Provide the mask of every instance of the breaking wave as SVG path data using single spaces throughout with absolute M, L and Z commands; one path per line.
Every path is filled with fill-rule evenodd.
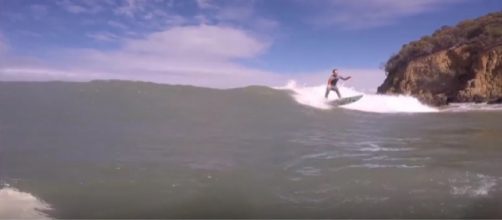
M 48 211 L 52 208 L 48 204 L 40 200 L 31 194 L 26 192 L 22 192 L 12 187 L 7 186 L 0 189 L 0 219 L 50 219 L 48 215 L 43 211 Z
M 342 106 L 342 108 L 362 111 L 366 112 L 387 113 L 417 113 L 438 112 L 439 110 L 421 103 L 415 97 L 400 95 L 389 95 L 371 94 L 360 92 L 352 88 L 341 86 L 338 88 L 344 97 L 364 94 L 363 98 L 358 101 L 357 102 Z M 282 89 L 291 90 L 293 98 L 299 103 L 305 105 L 316 108 L 326 110 L 334 108 L 328 102 L 336 99 L 336 95 L 331 92 L 327 101 L 324 97 L 325 89 L 326 89 L 325 85 L 313 86 L 299 86 L 295 81 L 291 81 L 285 86 L 278 89 Z

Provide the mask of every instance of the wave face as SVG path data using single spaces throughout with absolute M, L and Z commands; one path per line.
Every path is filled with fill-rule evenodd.
M 340 107 L 342 108 L 367 112 L 384 113 L 417 113 L 438 112 L 438 110 L 432 107 L 422 104 L 415 98 L 410 96 L 396 95 L 389 95 L 369 94 L 360 92 L 352 88 L 341 86 L 339 88 L 341 95 L 345 97 L 364 94 L 363 98 L 356 102 Z M 331 109 L 334 107 L 330 105 L 329 106 L 328 101 L 335 100 L 337 95 L 332 91 L 327 101 L 324 97 L 326 87 L 325 85 L 315 86 L 298 86 L 295 81 L 290 81 L 286 86 L 278 89 L 287 89 L 294 92 L 293 96 L 298 103 L 320 109 Z

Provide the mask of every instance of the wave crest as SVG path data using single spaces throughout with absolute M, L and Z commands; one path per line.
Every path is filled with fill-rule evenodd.
M 52 209 L 48 204 L 38 199 L 34 196 L 29 193 L 19 191 L 19 190 L 7 186 L 0 189 L 0 219 L 50 219 L 44 211 L 48 211 Z
M 342 106 L 341 108 L 356 110 L 367 112 L 384 113 L 418 113 L 437 112 L 439 110 L 421 103 L 415 97 L 400 95 L 392 95 L 370 94 L 357 91 L 356 89 L 343 86 L 339 86 L 340 93 L 345 97 L 359 95 L 363 94 L 364 96 L 357 102 Z M 325 85 L 313 86 L 300 86 L 294 81 L 290 81 L 286 86 L 278 88 L 293 91 L 292 96 L 298 103 L 312 107 L 325 110 L 334 108 L 328 102 L 336 99 L 336 95 L 332 92 L 327 100 L 323 97 L 326 89 Z

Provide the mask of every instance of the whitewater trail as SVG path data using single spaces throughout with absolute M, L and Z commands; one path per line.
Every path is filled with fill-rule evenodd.
M 46 212 L 52 209 L 50 205 L 40 200 L 31 194 L 26 192 L 22 192 L 17 189 L 9 187 L 8 184 L 4 186 L 0 186 L 0 219 L 50 219 Z
M 439 110 L 421 103 L 415 97 L 400 95 L 392 95 L 370 94 L 360 92 L 352 88 L 346 87 L 342 85 L 339 88 L 341 94 L 345 97 L 363 94 L 364 96 L 359 101 L 346 105 L 340 107 L 342 108 L 356 110 L 367 112 L 384 113 L 417 113 L 438 112 Z M 335 92 L 331 92 L 327 101 L 324 97 L 326 87 L 325 85 L 313 86 L 298 86 L 295 81 L 291 81 L 285 86 L 277 89 L 290 90 L 293 92 L 292 96 L 298 103 L 320 109 L 326 110 L 334 108 L 327 102 L 337 99 Z

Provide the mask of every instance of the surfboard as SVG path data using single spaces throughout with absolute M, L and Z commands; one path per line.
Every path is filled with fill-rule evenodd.
M 336 106 L 339 106 L 349 104 L 357 101 L 363 97 L 363 95 L 359 95 L 355 96 L 347 97 L 343 98 L 334 100 L 329 102 L 329 104 Z

